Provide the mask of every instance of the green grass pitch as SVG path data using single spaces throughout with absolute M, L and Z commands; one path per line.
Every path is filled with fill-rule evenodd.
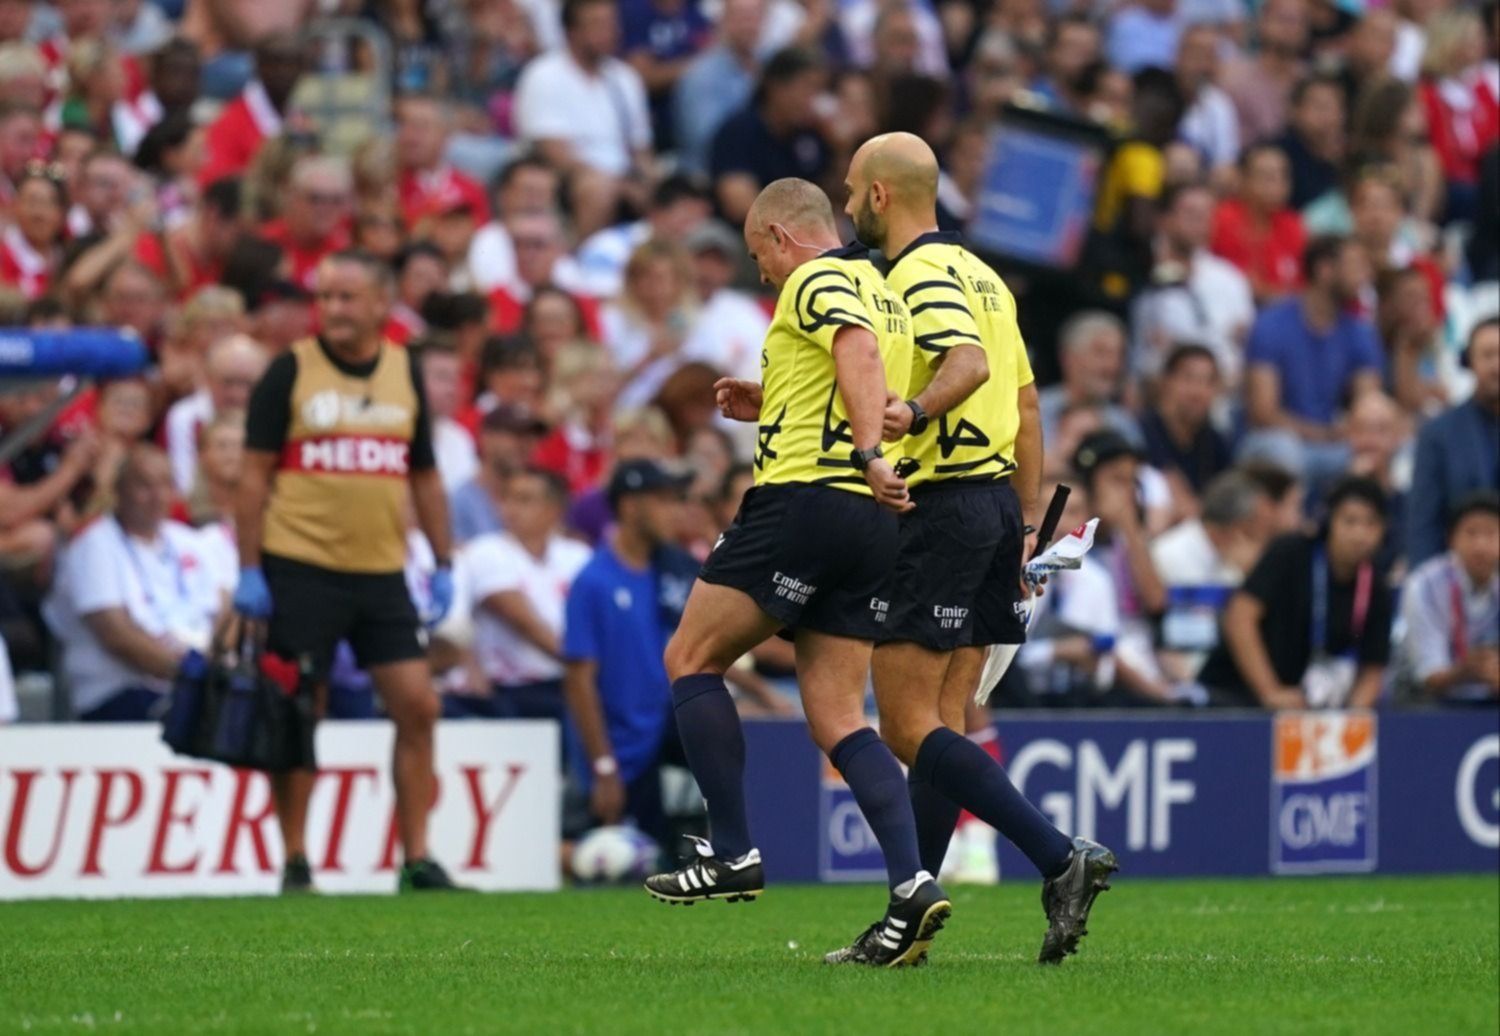
M 1082 950 L 1058 969 L 1033 963 L 1043 928 L 1036 883 L 1018 878 L 997 889 L 954 889 L 955 914 L 925 969 L 888 972 L 824 967 L 819 956 L 855 934 L 880 910 L 881 890 L 873 887 L 773 887 L 758 903 L 666 907 L 631 889 L 526 895 L 25 903 L 0 904 L 0 1031 L 180 1033 L 984 1033 L 988 1034 L 1276 1032 L 1456 1034 L 1500 1031 L 1500 881 L 1495 877 L 1148 882 L 1123 875 L 1097 905 Z

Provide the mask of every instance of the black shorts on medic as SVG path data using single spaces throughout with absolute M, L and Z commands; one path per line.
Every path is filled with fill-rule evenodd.
M 879 638 L 890 607 L 891 578 L 898 538 L 897 516 L 868 496 L 826 486 L 803 484 L 771 484 L 749 489 L 736 517 L 706 561 L 698 577 L 705 582 L 732 587 L 749 595 L 761 609 L 794 630 L 803 628 L 832 635 L 871 640 Z
M 290 660 L 310 658 L 314 672 L 321 677 L 328 673 L 338 642 L 347 639 L 361 668 L 425 657 L 425 636 L 402 572 L 369 574 L 340 572 L 274 555 L 264 555 L 261 564 L 271 592 L 273 608 L 267 631 L 267 650 Z
M 916 509 L 900 516 L 900 540 L 890 618 L 880 640 L 913 642 L 933 650 L 948 651 L 961 646 L 1024 643 L 1026 626 L 1017 614 L 1023 538 L 1019 499 L 1007 481 L 947 481 L 922 483 L 911 492 Z

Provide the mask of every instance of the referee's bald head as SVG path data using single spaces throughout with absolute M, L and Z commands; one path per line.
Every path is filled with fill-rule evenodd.
M 924 140 L 910 133 L 897 132 L 877 135 L 864 143 L 853 155 L 846 184 L 849 198 L 846 211 L 853 221 L 859 240 L 872 247 L 884 248 L 894 220 L 900 226 L 915 226 L 924 229 L 936 225 L 936 204 L 939 170 L 936 154 Z
M 752 204 L 746 218 L 746 232 L 763 233 L 775 223 L 792 231 L 837 232 L 832 205 L 826 193 L 818 185 L 803 179 L 791 177 L 776 180 L 766 186 Z
M 877 135 L 860 147 L 853 158 L 850 169 L 858 169 L 862 164 L 865 181 L 884 183 L 892 195 L 892 203 L 904 207 L 919 207 L 935 205 L 938 187 L 939 167 L 937 158 L 931 147 L 918 136 L 903 131 Z
M 837 248 L 841 244 L 831 203 L 823 190 L 811 182 L 797 178 L 784 178 L 772 182 L 763 189 L 752 204 L 745 220 L 744 236 L 748 252 L 760 271 L 763 282 L 780 288 L 799 265 L 830 249 Z

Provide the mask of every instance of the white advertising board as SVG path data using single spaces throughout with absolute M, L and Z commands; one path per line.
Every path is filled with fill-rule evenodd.
M 161 741 L 157 725 L 79 725 L 0 726 L 0 899 L 275 894 L 279 889 L 282 848 L 266 776 L 175 755 Z M 439 723 L 436 736 L 437 798 L 430 818 L 429 851 L 460 883 L 484 890 L 552 890 L 559 886 L 558 861 L 560 788 L 557 727 L 549 721 Z M 402 856 L 395 830 L 391 761 L 394 727 L 386 721 L 320 723 L 317 735 L 319 769 L 307 828 L 308 852 L 318 890 L 327 893 L 393 892 Z

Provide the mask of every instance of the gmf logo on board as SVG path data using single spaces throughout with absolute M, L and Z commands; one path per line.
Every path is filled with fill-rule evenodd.
M 1376 717 L 1372 712 L 1290 712 L 1274 717 L 1271 805 L 1271 870 L 1278 874 L 1374 871 L 1377 860 L 1376 803 Z

